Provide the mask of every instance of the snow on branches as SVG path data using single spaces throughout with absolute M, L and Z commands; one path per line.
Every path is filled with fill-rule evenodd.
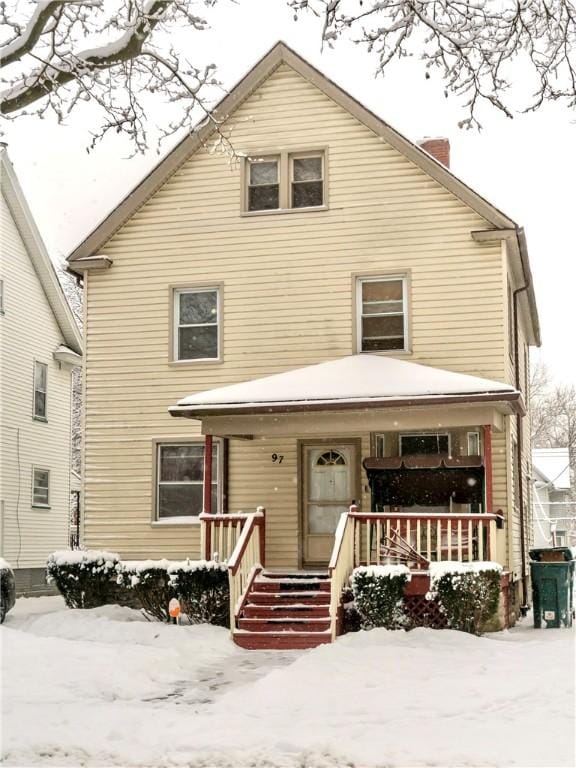
M 377 72 L 381 75 L 394 60 L 415 56 L 423 61 L 425 77 L 430 78 L 430 70 L 438 70 L 445 83 L 445 90 L 465 99 L 466 117 L 459 123 L 463 128 L 479 127 L 478 108 L 483 101 L 488 103 L 509 117 L 513 116 L 512 103 L 519 99 L 521 111 L 534 111 L 546 100 L 563 100 L 569 108 L 576 106 L 576 6 L 573 0 L 289 0 L 297 16 L 307 10 L 324 19 L 323 40 L 332 47 L 343 36 L 349 35 L 377 58 Z M 524 94 L 518 78 L 530 89 Z
M 197 108 L 206 115 L 205 90 L 218 84 L 214 76 L 215 65 L 211 63 L 195 66 L 170 41 L 169 31 L 184 27 L 198 31 L 206 30 L 207 20 L 193 11 L 196 6 L 214 6 L 215 0 L 66 0 L 43 0 L 29 5 L 28 17 L 21 20 L 22 2 L 0 2 L 0 66 L 8 75 L 3 78 L 0 100 L 3 117 L 11 118 L 30 113 L 42 117 L 52 111 L 60 122 L 82 101 L 95 103 L 103 116 L 99 125 L 92 133 L 92 146 L 109 132 L 125 133 L 138 151 L 144 151 L 148 143 L 147 131 L 146 100 L 149 94 L 159 93 L 165 102 L 178 102 L 176 118 L 163 127 L 163 136 L 170 136 L 183 127 L 189 127 L 198 120 Z

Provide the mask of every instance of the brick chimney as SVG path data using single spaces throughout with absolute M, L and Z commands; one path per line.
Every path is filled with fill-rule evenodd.
M 448 168 L 450 167 L 450 144 L 448 138 L 425 138 L 417 142 L 419 147 L 431 155 L 439 162 Z

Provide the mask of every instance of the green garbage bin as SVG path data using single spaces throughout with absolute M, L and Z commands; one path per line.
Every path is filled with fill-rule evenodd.
M 572 558 L 571 550 L 566 547 L 530 549 L 534 624 L 535 628 L 548 628 L 571 627 L 574 613 L 574 576 L 575 562 Z

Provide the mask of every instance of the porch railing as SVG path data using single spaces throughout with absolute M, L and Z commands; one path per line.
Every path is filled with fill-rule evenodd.
M 257 512 L 248 516 L 244 525 L 233 552 L 228 559 L 228 569 L 230 596 L 230 627 L 232 632 L 236 627 L 237 620 L 253 580 L 258 572 L 265 565 L 265 511 L 263 507 L 258 507 Z
M 499 515 L 488 514 L 416 513 L 363 513 L 354 505 L 341 516 L 336 532 L 334 546 L 329 566 L 329 573 L 331 577 L 331 597 L 330 608 L 332 637 L 336 636 L 338 625 L 338 615 L 342 591 L 355 567 L 362 565 L 392 564 L 402 562 L 414 570 L 426 570 L 430 562 L 454 560 L 463 561 L 496 560 L 496 532 Z
M 235 514 L 203 514 L 199 516 L 201 524 L 200 537 L 200 549 L 202 558 L 208 560 L 216 559 L 222 562 L 228 561 L 234 551 L 243 529 L 251 514 L 237 513 Z

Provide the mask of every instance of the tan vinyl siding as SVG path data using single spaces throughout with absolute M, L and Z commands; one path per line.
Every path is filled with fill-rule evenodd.
M 0 554 L 16 568 L 33 568 L 43 566 L 50 551 L 68 546 L 71 427 L 71 373 L 53 359 L 53 353 L 64 340 L 4 198 L 1 195 L 1 243 L 0 278 L 4 280 L 5 314 L 0 316 L 1 377 L 1 491 L 2 517 L 0 533 L 1 543 Z M 35 359 L 46 364 L 48 369 L 47 423 L 32 419 L 33 387 L 33 368 Z M 34 467 L 50 470 L 50 509 L 34 508 L 32 504 L 32 473 Z
M 235 148 L 246 153 L 322 149 L 326 151 L 328 210 L 241 216 L 241 164 L 223 155 L 200 149 L 118 232 L 100 252 L 115 261 L 109 271 L 89 274 L 87 282 L 87 326 L 85 540 L 88 546 L 112 546 L 129 556 L 184 556 L 197 554 L 197 526 L 154 527 L 150 523 L 152 496 L 152 440 L 185 439 L 200 432 L 196 422 L 169 418 L 167 407 L 189 393 L 347 355 L 353 353 L 353 274 L 383 275 L 406 271 L 410 284 L 411 353 L 398 355 L 410 360 L 504 381 L 505 305 L 502 294 L 504 268 L 501 245 L 477 245 L 469 232 L 488 226 L 484 220 L 286 65 L 282 65 L 229 119 Z M 275 474 L 265 454 L 274 452 L 262 441 L 230 444 L 230 509 L 249 509 L 260 503 L 269 505 L 269 554 L 277 564 L 295 564 L 297 491 L 295 471 Z M 168 285 L 193 286 L 210 283 L 223 283 L 223 363 L 169 365 L 171 331 Z M 295 461 L 294 444 L 283 446 L 288 461 Z

